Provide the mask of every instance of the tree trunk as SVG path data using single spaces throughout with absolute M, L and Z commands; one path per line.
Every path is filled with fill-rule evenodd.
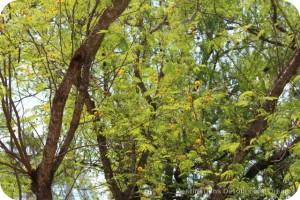
M 53 179 L 45 179 L 41 177 L 42 176 L 37 176 L 38 172 L 36 171 L 35 171 L 31 174 L 31 179 L 32 181 L 31 185 L 31 189 L 35 195 L 36 196 L 36 200 L 51 200 L 53 199 L 52 195 L 52 191 L 51 187 Z M 40 180 L 39 178 L 40 177 Z
M 89 34 L 85 41 L 75 52 L 72 58 L 67 71 L 53 98 L 52 103 L 51 113 L 48 134 L 45 145 L 42 160 L 37 169 L 30 172 L 32 184 L 30 189 L 35 193 L 37 200 L 53 200 L 51 188 L 55 172 L 56 172 L 63 160 L 70 145 L 79 124 L 79 123 L 84 101 L 81 99 L 85 99 L 87 94 L 89 73 L 91 65 L 100 47 L 106 33 L 99 33 L 100 30 L 107 30 L 111 23 L 119 17 L 127 7 L 130 1 L 131 0 L 114 0 L 112 6 L 105 9 L 101 17 Z M 58 147 L 59 140 L 61 136 L 61 129 L 63 121 L 63 115 L 66 103 L 69 97 L 70 92 L 73 85 L 77 87 L 79 93 L 76 100 L 78 104 L 75 103 L 74 111 L 69 130 L 62 145 Z M 122 195 L 118 198 L 122 200 Z M 58 154 L 57 153 L 58 148 L 60 150 Z

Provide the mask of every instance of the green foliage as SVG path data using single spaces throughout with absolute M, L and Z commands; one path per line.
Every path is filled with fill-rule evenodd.
M 133 0 L 125 13 L 106 30 L 100 30 L 98 34 L 106 33 L 105 38 L 92 64 L 88 91 L 95 105 L 92 113 L 85 107 L 81 115 L 80 125 L 71 144 L 64 161 L 55 175 L 54 188 L 61 188 L 67 184 L 79 190 L 88 190 L 96 194 L 101 187 L 110 188 L 110 179 L 97 184 L 91 176 L 102 176 L 105 167 L 97 139 L 99 135 L 106 137 L 107 157 L 110 161 L 113 177 L 122 191 L 137 185 L 137 192 L 142 198 L 159 199 L 172 192 L 184 189 L 228 187 L 232 190 L 254 191 L 261 187 L 260 193 L 234 193 L 227 198 L 238 199 L 249 199 L 261 196 L 267 198 L 284 198 L 286 190 L 299 180 L 299 162 L 300 148 L 297 139 L 300 135 L 299 96 L 294 95 L 299 88 L 299 75 L 294 77 L 280 97 L 269 96 L 269 92 L 274 86 L 274 82 L 291 56 L 293 49 L 299 46 L 298 34 L 299 26 L 296 13 L 281 1 L 276 1 L 275 8 L 268 2 L 249 0 L 207 1 L 186 0 L 144 1 Z M 81 1 L 69 0 L 53 2 L 43 0 L 37 1 L 12 2 L 11 9 L 5 9 L 5 18 L 0 21 L 5 27 L 0 36 L 1 54 L 0 95 L 3 100 L 13 102 L 16 108 L 10 107 L 9 117 L 5 116 L 5 104 L 1 105 L 0 119 L 5 127 L 1 127 L 1 141 L 10 148 L 17 148 L 11 141 L 13 129 L 26 147 L 31 167 L 36 168 L 41 161 L 50 118 L 53 96 L 64 76 L 74 52 L 86 39 L 105 8 L 113 4 L 111 0 L 103 1 L 97 6 L 95 0 Z M 21 172 L 12 169 L 10 165 L 25 168 L 5 152 L 2 144 L 0 163 L 7 163 L 0 168 L 2 180 L 7 180 L 4 187 L 19 190 L 15 183 L 20 182 L 22 192 L 29 192 L 30 176 L 13 177 Z M 64 142 L 71 123 L 77 89 L 73 87 L 67 102 L 58 146 Z M 245 147 L 244 142 L 249 126 L 260 117 L 267 119 L 268 127 Z M 272 164 L 256 173 L 253 177 L 246 177 L 248 170 L 257 163 L 274 159 Z M 262 105 L 274 100 L 278 103 L 274 113 L 267 112 Z M 248 155 L 241 163 L 233 161 L 240 150 L 247 150 Z M 282 149 L 287 151 L 281 157 L 274 156 Z M 19 195 L 11 189 L 8 193 L 15 196 Z M 60 191 L 54 191 L 58 197 Z

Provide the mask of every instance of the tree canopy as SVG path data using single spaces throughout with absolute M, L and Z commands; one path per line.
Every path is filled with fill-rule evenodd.
M 299 69 L 300 63 L 299 16 L 295 8 L 285 1 L 277 0 L 258 1 L 254 0 L 102 0 L 68 0 L 46 1 L 27 0 L 14 2 L 5 8 L 0 19 L 0 94 L 1 98 L 0 115 L 0 184 L 10 197 L 41 200 L 62 199 L 100 199 L 109 198 L 118 200 L 179 199 L 283 199 L 292 195 L 298 188 L 300 159 L 300 82 Z

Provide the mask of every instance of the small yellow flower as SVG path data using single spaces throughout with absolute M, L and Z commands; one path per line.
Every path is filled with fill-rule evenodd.
M 188 103 L 189 102 L 192 102 L 193 100 L 193 98 L 190 94 L 187 98 Z
M 199 80 L 197 80 L 196 82 L 195 80 L 195 84 L 194 82 L 195 86 L 197 86 L 197 87 L 201 85 L 203 83 Z
M 57 59 L 58 55 L 55 53 L 51 53 L 49 56 L 50 60 L 54 60 Z
M 119 76 L 120 75 L 124 75 L 125 71 L 122 69 L 118 71 Z
M 300 129 L 300 120 L 296 122 L 296 124 Z
M 49 109 L 49 104 L 47 103 L 46 102 L 43 106 L 44 109 L 47 110 Z
M 143 167 L 139 166 L 138 168 L 137 166 L 137 171 L 140 172 L 144 171 L 143 170 Z
M 200 144 L 202 142 L 201 139 L 197 139 L 193 142 L 196 144 Z

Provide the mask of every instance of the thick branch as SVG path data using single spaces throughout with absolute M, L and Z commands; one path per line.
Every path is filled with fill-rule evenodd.
M 114 180 L 114 175 L 113 171 L 111 167 L 111 163 L 108 157 L 107 158 L 108 150 L 106 141 L 106 137 L 102 135 L 98 134 L 97 137 L 98 147 L 100 151 L 100 156 L 103 167 L 103 169 L 105 177 L 106 180 L 109 185 L 111 191 L 113 195 L 116 200 L 121 200 L 125 198 L 125 197 L 119 187 L 115 179 Z
M 72 141 L 73 141 L 74 135 L 79 125 L 80 119 L 84 104 L 86 96 L 86 92 L 88 88 L 89 80 L 89 69 L 88 67 L 84 67 L 82 71 L 82 75 L 81 80 L 79 84 L 79 93 L 76 98 L 74 112 L 73 110 L 73 115 L 71 121 L 70 126 L 64 141 L 61 147 L 60 146 L 60 151 L 57 157 L 56 158 L 53 171 L 56 171 L 63 160 L 63 159 L 67 152 Z
M 284 70 L 279 74 L 274 83 L 272 88 L 266 96 L 279 98 L 283 91 L 285 86 L 287 85 L 296 73 L 300 65 L 300 49 L 295 49 L 291 57 L 283 68 Z M 267 122 L 266 117 L 262 116 L 258 116 L 255 121 L 251 123 L 246 131 L 242 140 L 243 146 L 240 146 L 237 151 L 233 160 L 233 163 L 242 163 L 245 159 L 250 150 L 249 149 L 245 150 L 244 146 L 249 146 L 251 140 L 260 135 L 261 135 L 268 126 Z M 214 188 L 215 192 L 210 195 L 209 199 L 222 200 L 226 198 L 227 194 L 225 194 L 223 189 L 217 186 Z M 275 109 L 277 104 L 277 100 L 269 100 L 263 104 L 262 108 L 271 115 Z M 226 169 L 227 167 L 223 168 Z
M 103 33 L 98 33 L 102 30 L 107 30 L 110 24 L 115 20 L 122 14 L 129 4 L 130 0 L 113 0 L 113 6 L 105 9 L 101 17 L 98 22 L 91 31 L 87 31 L 89 32 L 88 38 L 85 41 L 81 47 L 86 53 L 84 65 L 87 69 L 85 69 L 89 71 L 92 63 L 99 48 L 104 38 L 105 34 Z M 114 179 L 113 173 L 110 162 L 109 158 L 107 157 L 108 151 L 106 144 L 106 139 L 103 135 L 98 135 L 97 140 L 99 145 L 100 155 L 103 166 L 105 177 L 107 181 L 110 185 L 111 190 L 116 200 L 117 199 L 123 199 L 122 193 Z M 88 93 L 86 88 L 84 87 L 81 94 L 83 97 L 89 113 L 93 115 L 93 109 L 95 109 L 95 105 Z M 58 156 L 63 157 L 64 153 L 69 148 L 70 142 L 62 146 L 61 152 L 62 154 Z M 70 126 L 76 129 L 79 123 L 75 120 L 77 122 Z M 71 128 L 69 132 L 70 136 L 69 141 L 72 135 L 75 130 L 71 131 Z M 80 89 L 80 85 L 77 81 L 75 84 L 78 89 Z M 59 162 L 58 160 L 56 168 L 58 167 Z
M 78 84 L 78 77 L 80 77 L 80 73 L 83 65 L 89 70 L 92 62 L 103 40 L 105 33 L 99 33 L 100 30 L 106 30 L 113 21 L 118 18 L 127 7 L 130 0 L 119 0 L 114 2 L 113 6 L 105 9 L 102 16 L 84 43 L 75 53 L 71 61 L 68 69 L 58 89 L 55 94 L 52 104 L 51 114 L 49 127 L 49 131 L 45 147 L 42 161 L 39 167 L 39 176 L 44 178 L 47 180 L 40 180 L 39 183 L 41 185 L 50 180 L 52 180 L 55 170 L 59 166 L 53 167 L 54 157 L 57 150 L 57 145 L 60 134 L 62 123 L 63 113 L 66 102 L 72 86 L 74 84 Z M 76 129 L 78 125 L 76 125 L 78 120 L 74 119 L 71 121 L 75 124 L 70 125 L 75 129 Z M 66 150 L 68 145 L 64 146 L 64 150 Z M 71 130 L 70 133 L 71 134 L 76 130 Z M 81 109 L 77 109 L 80 111 Z
M 250 168 L 247 172 L 244 177 L 250 179 L 254 178 L 259 172 L 263 170 L 268 168 L 268 167 L 285 161 L 285 159 L 289 157 L 291 154 L 290 150 L 292 146 L 300 141 L 300 139 L 298 136 L 290 145 L 284 148 L 279 150 L 272 155 L 268 160 L 261 160 L 256 163 L 252 166 Z
M 274 82 L 274 83 L 272 88 L 266 96 L 271 97 L 279 98 L 283 91 L 285 86 L 289 83 L 293 76 L 295 76 L 296 72 L 300 65 L 300 49 L 296 49 L 298 50 L 295 50 L 290 59 L 285 66 L 284 69 L 281 74 L 280 73 Z M 267 121 L 265 117 L 263 116 L 259 116 L 256 120 L 251 123 L 244 135 L 245 137 L 245 145 L 249 145 L 251 140 L 262 133 L 267 127 Z M 269 100 L 264 103 L 262 107 L 265 111 L 269 113 L 273 113 L 277 104 L 277 100 Z M 235 162 L 240 163 L 244 160 L 245 156 L 249 152 L 241 150 L 238 154 L 235 159 Z
M 57 148 L 58 140 L 60 135 L 62 124 L 64 108 L 70 92 L 72 86 L 75 82 L 80 73 L 83 62 L 84 57 L 81 49 L 75 53 L 75 54 L 71 61 L 70 65 L 64 77 L 55 94 L 52 104 L 48 135 L 45 146 L 42 160 L 38 168 L 39 172 L 38 181 L 39 187 L 43 189 L 39 192 L 49 189 L 49 185 L 46 184 L 51 183 L 53 178 L 54 172 L 53 168 L 54 158 Z

